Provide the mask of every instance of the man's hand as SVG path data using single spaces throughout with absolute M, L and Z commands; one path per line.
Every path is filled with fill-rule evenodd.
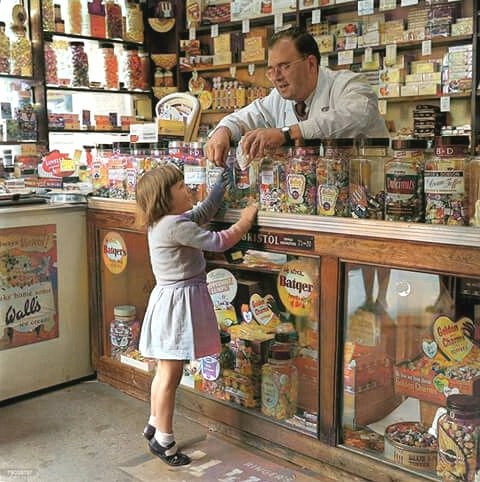
M 243 152 L 247 157 L 250 160 L 264 155 L 264 149 L 280 147 L 285 141 L 284 135 L 280 129 L 276 128 L 259 128 L 247 132 L 243 137 L 241 143 Z
M 205 146 L 205 152 L 207 159 L 214 162 L 218 166 L 225 167 L 225 163 L 230 147 L 230 139 L 231 135 L 230 130 L 226 127 L 222 126 L 215 130 L 210 138 L 207 142 Z

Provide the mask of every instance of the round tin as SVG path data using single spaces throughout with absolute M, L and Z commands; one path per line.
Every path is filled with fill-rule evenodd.
M 437 460 L 437 447 L 436 443 L 430 447 L 423 447 L 421 448 L 398 442 L 392 438 L 392 433 L 407 432 L 415 431 L 419 424 L 418 422 L 400 422 L 386 427 L 385 433 L 384 456 L 395 463 L 407 468 L 419 471 L 435 471 Z

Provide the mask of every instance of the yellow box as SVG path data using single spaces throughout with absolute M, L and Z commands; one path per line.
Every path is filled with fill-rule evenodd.
M 333 52 L 334 48 L 334 36 L 332 35 L 322 35 L 315 37 L 315 39 L 318 45 L 320 53 L 328 53 Z
M 379 71 L 379 81 L 382 83 L 403 83 L 405 79 L 405 70 L 396 68 L 387 68 Z
M 158 135 L 170 135 L 183 136 L 185 132 L 185 126 L 184 122 L 180 121 L 164 119 L 157 119 L 158 127 Z
M 418 94 L 418 84 L 416 83 L 408 83 L 408 84 L 401 86 L 401 96 L 417 96 Z
M 215 36 L 213 40 L 214 46 L 214 54 L 226 52 L 230 53 L 231 51 L 230 33 L 226 33 L 224 34 L 219 34 L 216 38 Z
M 418 95 L 440 95 L 441 91 L 441 85 L 433 82 L 423 82 L 418 84 Z
M 432 81 L 436 83 L 441 83 L 441 72 L 431 72 L 429 73 L 425 73 L 421 74 L 422 76 L 422 81 Z
M 391 83 L 387 84 L 380 84 L 379 87 L 379 97 L 383 98 L 386 97 L 399 97 L 400 95 L 400 84 L 398 83 Z
M 242 51 L 241 54 L 241 61 L 242 63 L 246 63 L 265 60 L 265 49 L 258 49 L 260 50 L 246 52 L 248 51 Z
M 220 52 L 215 54 L 213 57 L 213 65 L 220 65 L 231 64 L 232 62 L 232 53 L 230 52 Z
M 413 61 L 411 64 L 411 72 L 412 74 L 419 73 L 427 73 L 434 72 L 438 71 L 438 63 L 436 62 L 431 62 Z
M 255 50 L 259 50 L 264 48 L 264 44 L 263 39 L 262 37 L 255 36 L 257 37 L 248 37 L 244 38 L 244 45 L 243 49 L 244 51 Z
M 418 73 L 416 74 L 410 74 L 406 75 L 405 80 L 406 83 L 410 83 L 415 82 L 415 83 L 423 81 L 424 79 L 423 75 L 425 75 L 426 74 Z

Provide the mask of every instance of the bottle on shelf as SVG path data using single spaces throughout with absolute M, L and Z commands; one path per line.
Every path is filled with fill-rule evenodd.
M 144 29 L 143 16 L 142 11 L 140 7 L 139 0 L 127 0 L 126 5 L 126 19 L 125 40 L 139 43 L 143 43 L 144 39 Z
M 75 41 L 69 43 L 71 52 L 72 70 L 71 87 L 89 87 L 88 61 L 88 57 L 84 49 L 84 42 Z
M 123 39 L 123 24 L 122 9 L 120 5 L 114 0 L 107 0 L 105 4 L 106 20 L 106 25 L 107 37 L 111 39 Z
M 105 6 L 102 2 L 102 0 L 93 0 L 90 2 L 88 2 L 88 11 L 90 22 L 90 36 L 98 38 L 106 38 L 106 15 Z
M 10 41 L 8 37 L 5 32 L 5 26 L 6 28 L 5 22 L 0 22 L 0 73 L 9 74 L 10 72 Z
M 114 44 L 107 42 L 102 42 L 99 46 L 102 52 L 103 56 L 103 61 L 104 75 L 103 86 L 108 89 L 119 89 L 119 83 L 118 60 L 114 51 Z
M 69 33 L 77 35 L 82 35 L 82 24 L 83 20 L 82 15 L 82 4 L 81 0 L 68 0 L 68 11 L 69 29 Z
M 10 56 L 11 70 L 12 75 L 31 77 L 32 75 L 32 53 L 31 44 L 26 35 L 26 28 L 22 25 L 12 25 L 11 29 L 14 33 L 16 37 L 11 44 L 11 52 Z

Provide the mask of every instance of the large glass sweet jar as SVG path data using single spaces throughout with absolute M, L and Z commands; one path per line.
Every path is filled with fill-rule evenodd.
M 5 26 L 6 28 L 5 22 L 0 21 L 0 73 L 9 74 L 10 72 L 10 41 L 8 37 L 5 32 Z
M 467 172 L 469 141 L 469 136 L 435 136 L 434 156 L 425 162 L 424 175 L 425 209 L 425 222 L 431 224 L 443 224 L 464 225 L 468 224 L 468 216 L 467 205 L 468 201 L 466 176 Z
M 119 359 L 121 355 L 133 350 L 137 349 L 140 328 L 140 324 L 136 317 L 136 308 L 132 305 L 120 305 L 114 307 L 114 318 L 110 325 L 111 358 Z
M 389 221 L 422 222 L 424 217 L 423 200 L 423 174 L 425 155 L 425 150 L 427 147 L 427 141 L 422 139 L 394 139 L 392 142 L 393 158 L 385 164 L 385 190 L 386 194 L 385 203 L 385 219 Z
M 444 482 L 476 482 L 480 473 L 480 397 L 460 394 L 454 394 L 447 397 L 447 412 L 438 419 L 438 452 L 437 473 Z
M 53 0 L 42 0 L 41 5 L 42 3 L 42 27 L 44 31 L 53 32 L 55 29 L 55 15 L 54 4 Z
M 258 159 L 253 159 L 247 167 L 244 170 L 236 160 L 232 166 L 233 180 L 233 184 L 229 192 L 228 199 L 229 199 L 231 208 L 243 208 L 252 202 L 258 200 L 258 190 L 257 186 L 258 176 Z
M 126 4 L 126 21 L 125 40 L 141 43 L 143 43 L 144 39 L 144 31 L 143 16 L 142 11 L 140 7 L 139 0 L 129 0 Z
M 288 334 L 282 333 L 277 333 L 275 341 L 270 348 L 269 353 L 268 362 L 262 366 L 261 394 L 261 410 L 263 414 L 278 420 L 284 420 L 294 416 L 297 408 L 298 388 L 298 373 L 292 359 L 292 349 L 291 344 L 280 338 L 282 337 L 289 338 Z
M 11 43 L 10 64 L 11 62 L 11 74 L 14 75 L 30 77 L 32 76 L 32 53 L 31 44 L 26 35 L 26 28 L 22 25 L 12 25 L 11 28 L 15 35 L 15 39 Z
M 74 87 L 89 87 L 88 57 L 84 49 L 84 42 L 74 41 L 69 43 L 71 52 L 72 69 L 71 86 Z
M 138 47 L 132 44 L 124 45 L 123 79 L 125 86 L 129 90 L 141 89 L 143 84 L 142 74 L 141 61 L 140 57 L 138 53 Z
M 260 210 L 270 212 L 281 212 L 282 203 L 286 190 L 286 167 L 288 160 L 288 152 L 287 148 L 282 147 L 275 149 L 266 149 L 262 157 L 259 162 L 259 200 Z
M 82 14 L 82 0 L 68 0 L 68 9 L 69 29 L 69 33 L 80 35 L 82 34 L 82 21 L 83 23 Z
M 203 148 L 203 144 L 199 142 L 191 142 L 186 149 L 186 155 L 184 161 L 184 181 L 190 190 L 192 197 L 192 201 L 194 205 L 203 200 L 206 196 L 206 160 Z
M 349 194 L 350 212 L 352 217 L 357 218 L 384 219 L 385 194 L 385 179 L 384 174 L 385 164 L 390 158 L 389 146 L 390 142 L 389 138 L 367 138 L 359 140 L 358 153 L 350 162 L 349 181 Z
M 114 47 L 112 43 L 104 42 L 100 43 L 100 45 L 103 57 L 104 71 L 104 78 L 103 83 L 105 88 L 110 89 L 119 89 L 119 83 L 118 60 L 114 51 Z
M 287 167 L 286 168 L 286 184 L 285 188 L 286 192 L 282 205 L 282 212 L 288 212 L 298 214 L 316 214 L 316 200 L 317 182 L 315 170 L 319 155 L 319 141 L 307 142 L 305 146 L 297 146 L 293 147 L 289 150 Z
M 122 9 L 120 5 L 114 0 L 108 0 L 105 2 L 106 18 L 106 27 L 107 37 L 113 39 L 123 39 L 123 26 Z
M 356 155 L 354 140 L 353 138 L 340 138 L 336 139 L 327 139 L 323 141 L 324 151 L 324 155 L 319 158 L 316 169 L 317 187 L 317 214 L 325 216 L 334 216 L 347 217 L 350 215 L 349 210 L 349 161 Z
M 106 23 L 105 19 L 106 15 L 105 10 L 105 6 L 102 2 L 102 0 L 93 0 L 90 2 L 88 2 L 88 11 L 90 22 L 90 35 L 93 37 L 102 38 L 106 38 Z
M 45 36 L 44 52 L 46 83 L 52 85 L 58 85 L 58 80 L 57 57 L 55 49 L 54 49 L 51 36 Z

